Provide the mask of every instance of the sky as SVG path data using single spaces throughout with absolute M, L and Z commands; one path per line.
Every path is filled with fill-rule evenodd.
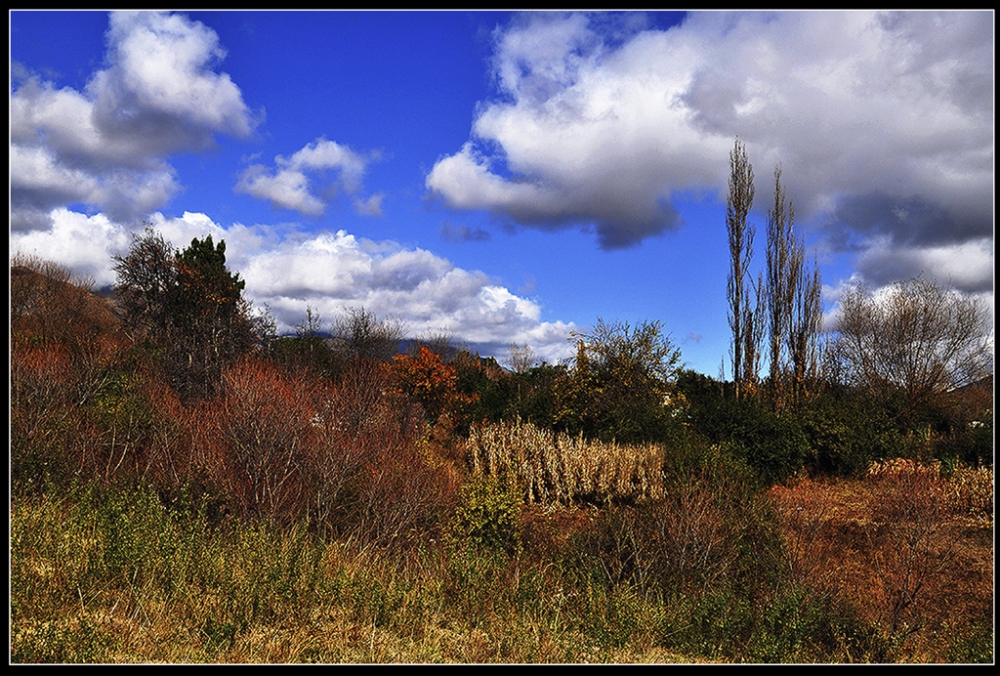
M 856 283 L 876 289 L 923 273 L 993 306 L 994 180 L 994 12 L 764 12 L 222 11 L 181 13 L 11 10 L 10 17 L 10 251 L 54 261 L 101 288 L 114 284 L 114 261 L 148 225 L 179 250 L 208 235 L 226 242 L 227 265 L 246 281 L 245 295 L 289 332 L 312 312 L 327 326 L 350 307 L 399 321 L 411 337 L 441 337 L 504 362 L 511 345 L 529 346 L 537 359 L 557 363 L 574 355 L 573 336 L 590 332 L 597 322 L 660 323 L 688 369 L 731 378 L 726 288 L 729 265 L 725 212 L 730 152 L 739 138 L 755 171 L 756 200 L 749 220 L 757 231 L 753 269 L 763 264 L 768 207 L 773 207 L 775 168 L 795 209 L 795 226 L 822 278 L 826 325 L 833 326 L 841 293 Z

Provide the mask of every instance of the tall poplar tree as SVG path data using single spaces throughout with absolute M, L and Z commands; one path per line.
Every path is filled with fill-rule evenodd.
M 794 205 L 788 202 L 784 188 L 781 183 L 781 165 L 775 167 L 774 204 L 768 215 L 768 231 L 766 255 L 766 288 L 769 343 L 769 381 L 773 405 L 777 410 L 783 407 L 783 375 L 786 365 L 787 346 L 786 342 L 791 330 L 791 320 L 795 297 L 801 270 L 796 270 L 795 243 L 793 228 L 794 222 Z
M 758 352 L 754 338 L 758 333 L 753 330 L 755 320 L 747 280 L 747 272 L 751 261 L 755 228 L 748 221 L 748 215 L 754 200 L 754 175 L 745 147 L 737 138 L 730 154 L 730 172 L 727 203 L 726 222 L 730 255 L 730 270 L 727 281 L 728 317 L 733 336 L 732 349 L 732 367 L 737 399 L 745 394 L 744 385 L 756 379 L 756 356 Z
M 796 236 L 794 228 L 794 205 L 787 197 L 781 181 L 781 166 L 776 166 L 775 171 L 774 207 L 769 212 L 768 223 L 766 297 L 769 339 L 769 375 L 772 403 L 776 411 L 785 408 L 789 393 L 795 406 L 802 403 L 808 385 L 815 375 L 818 362 L 818 342 L 821 318 L 820 294 L 821 286 L 818 268 L 814 264 L 811 270 L 805 265 L 805 244 Z

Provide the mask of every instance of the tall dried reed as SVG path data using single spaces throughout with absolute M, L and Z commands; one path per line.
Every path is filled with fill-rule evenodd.
M 610 442 L 601 442 L 541 429 L 529 423 L 517 420 L 472 427 L 467 444 L 468 455 L 474 475 L 494 476 L 503 482 L 523 490 L 525 502 L 549 505 L 567 505 L 582 501 L 596 504 L 656 501 L 665 497 L 662 473 L 664 448 L 659 444 L 626 445 Z

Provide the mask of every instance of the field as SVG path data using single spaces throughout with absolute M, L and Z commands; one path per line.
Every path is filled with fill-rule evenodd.
M 992 652 L 993 561 L 992 472 L 972 473 L 942 486 L 898 462 L 896 470 L 862 480 L 802 481 L 790 486 L 770 489 L 783 519 L 796 574 L 824 593 L 843 598 L 865 621 L 892 628 L 903 641 L 901 657 L 913 662 L 970 661 L 976 657 L 954 652 L 963 645 L 971 649 L 977 640 Z M 976 622 L 989 634 L 975 635 L 966 623 Z M 950 490 L 950 494 L 939 502 L 933 499 L 934 490 Z
M 722 506 L 668 518 L 698 534 L 705 551 L 696 552 L 711 575 L 687 577 L 637 546 L 637 536 L 651 532 L 622 510 L 528 505 L 514 501 L 517 531 L 507 552 L 503 547 L 503 504 L 490 512 L 497 529 L 474 546 L 471 527 L 407 549 L 365 547 L 347 542 L 322 543 L 303 527 L 213 526 L 203 511 L 167 510 L 154 493 L 81 488 L 63 497 L 22 498 L 11 502 L 12 662 L 191 663 L 475 663 L 991 662 L 993 658 L 992 472 L 960 470 L 944 481 L 938 469 L 901 465 L 861 479 L 818 481 L 803 479 L 770 489 L 752 509 L 760 512 L 741 527 L 751 530 L 774 514 L 782 546 L 771 552 L 772 537 L 744 546 L 724 538 L 718 523 L 731 517 Z M 749 595 L 733 587 L 747 573 L 772 577 Z M 742 563 L 729 557 L 733 553 L 758 559 Z

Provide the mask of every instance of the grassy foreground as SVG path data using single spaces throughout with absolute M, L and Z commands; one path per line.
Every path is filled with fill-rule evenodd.
M 381 551 L 360 550 L 348 544 L 323 544 L 302 528 L 287 529 L 236 525 L 214 530 L 201 514 L 168 514 L 153 494 L 83 490 L 64 499 L 21 500 L 12 506 L 12 662 L 354 662 L 512 662 L 671 661 L 679 659 L 657 645 L 669 618 L 664 608 L 627 590 L 609 593 L 589 584 L 567 588 L 565 577 L 556 568 L 527 568 L 508 557 L 430 543 L 401 560 Z
M 727 530 L 717 526 L 735 515 L 711 495 L 690 491 L 683 505 L 689 516 L 702 504 L 704 519 L 687 518 L 686 527 L 702 529 L 686 543 L 666 535 L 682 522 L 665 502 L 659 508 L 551 509 L 521 505 L 493 485 L 466 497 L 455 524 L 443 537 L 395 549 L 320 540 L 305 527 L 216 521 L 193 500 L 166 508 L 154 491 L 140 488 L 81 487 L 62 494 L 16 498 L 11 505 L 11 662 L 21 663 L 629 663 L 760 662 L 992 662 L 992 524 L 948 517 L 947 530 L 939 514 L 924 513 L 921 532 L 887 527 L 889 497 L 907 494 L 915 484 L 872 477 L 848 484 L 803 484 L 776 490 L 742 510 L 751 516 Z M 477 527 L 475 517 L 489 503 L 491 530 Z M 504 514 L 512 514 L 516 531 L 504 532 Z M 696 565 L 685 569 L 678 561 L 685 555 Z M 977 565 L 983 575 L 968 577 Z

